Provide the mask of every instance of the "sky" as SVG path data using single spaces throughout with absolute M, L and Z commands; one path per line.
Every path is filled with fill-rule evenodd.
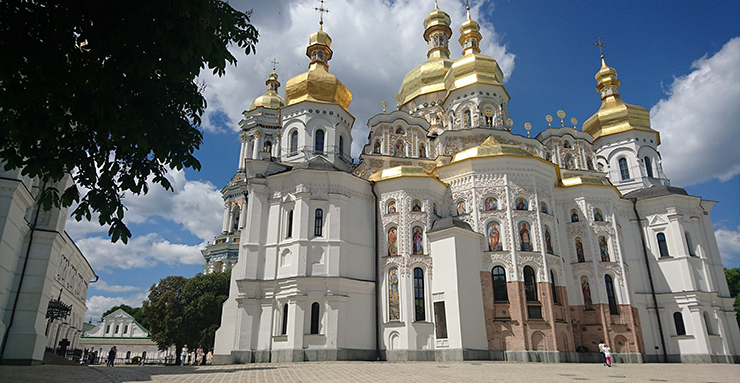
M 597 39 L 600 35 L 607 64 L 616 69 L 622 84 L 620 91 L 623 101 L 649 109 L 652 128 L 660 132 L 663 169 L 673 185 L 683 187 L 691 194 L 717 202 L 711 213 L 724 266 L 740 268 L 740 67 L 740 1 L 564 1 L 492 0 L 471 2 L 471 16 L 481 24 L 481 53 L 496 58 L 505 75 L 505 86 L 512 99 L 508 104 L 514 133 L 525 135 L 524 122 L 532 123 L 532 136 L 548 127 L 544 116 L 564 109 L 567 121 L 577 118 L 577 128 L 601 106 L 594 76 L 601 66 Z M 201 171 L 170 171 L 173 192 L 154 186 L 146 196 L 125 196 L 126 222 L 133 234 L 128 244 L 112 243 L 98 223 L 68 221 L 66 228 L 101 279 L 89 286 L 87 320 L 98 321 L 103 311 L 122 303 L 139 307 L 153 284 L 170 274 L 191 277 L 204 269 L 200 250 L 220 232 L 223 210 L 220 190 L 236 172 L 240 144 L 237 127 L 242 113 L 254 99 L 265 91 L 265 83 L 275 58 L 283 97 L 286 80 L 307 70 L 309 61 L 305 54 L 309 35 L 318 29 L 318 1 L 242 1 L 231 0 L 230 4 L 241 11 L 253 10 L 251 21 L 261 33 L 255 54 L 246 55 L 237 48 L 231 50 L 239 62 L 222 77 L 201 73 L 208 105 L 203 121 L 204 142 L 196 154 L 202 165 Z M 434 0 L 327 0 L 324 30 L 332 37 L 334 54 L 328 69 L 348 87 L 354 96 L 349 110 L 356 118 L 353 133 L 352 155 L 356 158 L 368 135 L 367 119 L 382 111 L 381 100 L 392 101 L 404 75 L 426 59 L 426 44 L 423 38 L 423 18 L 434 8 Z M 465 1 L 439 0 L 439 7 L 451 15 L 453 35 L 450 41 L 451 58 L 460 58 L 459 26 L 465 18 Z

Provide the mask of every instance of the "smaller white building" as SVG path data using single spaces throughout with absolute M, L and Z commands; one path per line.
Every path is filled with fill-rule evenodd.
M 102 363 L 106 360 L 108 351 L 114 346 L 118 349 L 116 364 L 131 363 L 132 359 L 137 356 L 141 357 L 145 363 L 160 363 L 173 361 L 176 357 L 175 347 L 171 346 L 164 350 L 159 350 L 156 343 L 152 341 L 149 331 L 140 324 L 129 314 L 122 309 L 118 309 L 102 318 L 101 322 L 92 329 L 84 333 L 80 339 L 80 347 L 87 348 L 89 352 L 97 354 L 96 362 Z

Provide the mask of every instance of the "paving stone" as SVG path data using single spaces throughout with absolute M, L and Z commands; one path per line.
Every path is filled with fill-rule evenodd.
M 388 382 L 563 382 L 585 381 L 615 382 L 740 382 L 740 365 L 720 364 L 631 364 L 615 365 L 611 368 L 596 364 L 562 364 L 494 362 L 308 362 L 291 364 L 261 364 L 218 366 L 118 366 L 111 368 L 100 366 L 0 366 L 0 383 L 119 383 L 145 381 L 151 382 L 202 383 L 241 383 L 245 382 L 266 383 L 280 383 L 299 382 L 303 383 Z

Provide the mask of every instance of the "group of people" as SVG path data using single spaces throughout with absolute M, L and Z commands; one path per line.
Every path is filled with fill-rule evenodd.
M 600 342 L 598 346 L 599 347 L 599 351 L 601 355 L 602 361 L 605 367 L 606 366 L 611 367 L 612 364 L 611 359 L 611 350 L 607 343 L 606 345 L 603 340 L 600 340 Z
M 206 354 L 200 344 L 195 351 L 196 352 L 190 353 L 186 343 L 181 349 L 180 358 L 181 365 L 189 364 L 202 365 L 208 364 L 212 364 L 213 356 L 212 350 Z

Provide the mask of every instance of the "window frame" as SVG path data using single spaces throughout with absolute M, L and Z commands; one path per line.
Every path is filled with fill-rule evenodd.
M 506 279 L 506 271 L 504 267 L 499 265 L 497 265 L 492 268 L 491 272 L 492 278 L 492 285 L 494 302 L 509 302 L 508 293 L 508 289 Z M 501 287 L 497 289 L 497 283 Z M 496 269 L 500 269 L 500 272 L 501 273 L 497 273 L 499 270 Z
M 524 266 L 523 270 L 525 293 L 525 297 L 527 302 L 539 302 L 537 291 L 537 287 L 536 274 L 534 270 L 531 266 L 527 265 L 528 266 Z
M 679 336 L 683 336 L 687 335 L 686 331 L 685 322 L 684 323 L 682 312 L 678 311 L 676 311 L 673 315 L 674 327 L 676 331 L 676 335 Z
M 424 275 L 424 271 L 421 267 L 417 267 L 413 269 L 414 291 L 414 317 L 415 321 L 426 321 L 425 296 Z
M 314 154 L 319 154 L 321 155 L 325 153 L 324 147 L 325 147 L 326 132 L 322 129 L 317 129 L 314 133 Z
M 317 237 L 323 237 L 323 228 L 324 218 L 323 209 L 319 208 L 316 208 L 315 211 L 314 218 L 315 216 L 314 227 L 314 236 Z
M 658 245 L 659 254 L 661 258 L 668 257 L 670 257 L 670 253 L 668 247 L 666 237 L 664 232 L 660 232 L 656 234 L 656 238 Z
M 621 181 L 626 181 L 631 179 L 630 175 L 628 162 L 626 158 L 622 157 L 617 160 L 621 179 Z
M 295 130 L 290 134 L 289 147 L 289 155 L 296 155 L 298 152 L 298 132 L 299 131 Z
M 609 309 L 611 315 L 620 315 L 619 310 L 615 292 L 613 279 L 610 274 L 605 274 L 604 279 L 605 283 L 605 287 L 608 301 Z
M 320 334 L 320 304 L 317 302 L 313 302 L 311 306 L 311 311 L 310 334 L 315 335 Z

